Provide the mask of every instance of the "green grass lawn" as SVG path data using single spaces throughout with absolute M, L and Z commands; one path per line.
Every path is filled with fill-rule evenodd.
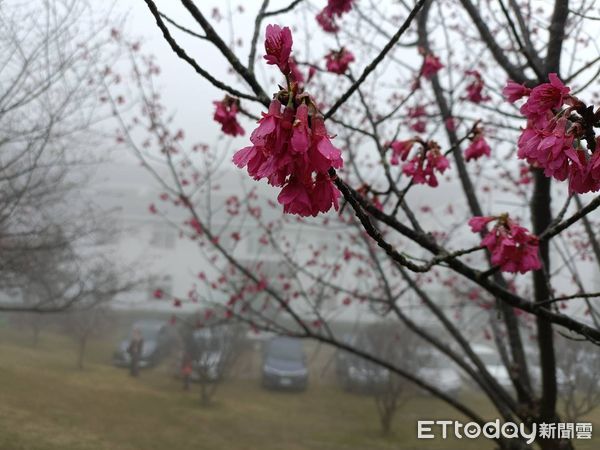
M 306 393 L 286 393 L 263 391 L 256 380 L 231 380 L 223 383 L 216 395 L 214 405 L 208 408 L 200 406 L 198 388 L 194 386 L 190 392 L 182 391 L 180 383 L 170 375 L 164 366 L 144 371 L 139 379 L 131 379 L 124 370 L 111 367 L 109 363 L 112 347 L 111 342 L 94 342 L 90 349 L 86 369 L 82 371 L 75 369 L 75 351 L 72 343 L 56 335 L 43 335 L 37 348 L 15 335 L 3 331 L 0 335 L 0 449 L 15 450 L 55 449 L 60 450 L 82 449 L 139 450 L 250 450 L 419 449 L 491 450 L 494 446 L 488 441 L 416 440 L 416 423 L 417 419 L 458 418 L 457 413 L 432 397 L 420 396 L 408 401 L 397 415 L 392 436 L 381 436 L 374 401 L 368 397 L 344 393 L 334 385 L 314 381 Z M 597 449 L 597 444 L 577 444 L 578 449 Z M 483 400 L 468 399 L 476 404 L 481 412 Z M 487 416 L 494 417 L 489 408 Z

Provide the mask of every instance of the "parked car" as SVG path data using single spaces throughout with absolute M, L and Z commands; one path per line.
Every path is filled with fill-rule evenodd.
M 183 359 L 188 357 L 191 361 L 191 366 L 190 381 L 202 381 L 213 382 L 218 380 L 222 377 L 224 368 L 228 354 L 232 349 L 229 347 L 232 345 L 231 338 L 223 327 L 211 327 L 194 330 L 189 337 L 189 342 L 185 342 L 176 360 L 174 368 L 174 374 L 178 377 L 182 375 L 181 371 Z M 189 352 L 188 356 L 185 352 Z
M 398 366 L 446 392 L 452 395 L 458 394 L 462 388 L 461 376 L 450 359 L 428 347 L 410 346 L 383 349 L 366 333 L 360 333 L 343 335 L 342 341 L 349 346 L 373 355 L 378 355 L 385 360 L 389 360 Z M 392 375 L 389 370 L 350 352 L 342 350 L 338 350 L 335 357 L 336 373 L 339 383 L 345 390 L 371 394 L 376 393 L 384 393 L 389 389 Z
M 262 387 L 275 389 L 306 390 L 308 383 L 308 370 L 306 358 L 301 340 L 287 337 L 275 337 L 266 343 L 263 353 L 262 372 Z
M 195 351 L 191 358 L 193 359 L 191 379 L 194 381 L 204 380 L 209 381 L 215 381 L 221 378 L 223 371 L 227 349 L 227 341 L 223 329 L 219 328 L 207 328 L 198 330 L 193 333 L 193 338 L 195 345 Z
M 484 344 L 474 344 L 472 349 L 480 359 L 494 379 L 502 386 L 510 391 L 514 391 L 514 386 L 509 373 L 501 359 L 496 349 Z M 542 380 L 542 374 L 538 362 L 538 354 L 531 350 L 526 348 L 526 355 L 529 375 L 534 389 L 538 394 L 541 388 Z M 560 393 L 568 390 L 570 386 L 577 382 L 573 372 L 557 366 L 556 371 L 557 387 Z M 469 383 L 473 385 L 473 380 L 468 378 Z M 576 367 L 581 367 L 581 364 L 575 364 Z M 467 362 L 472 365 L 469 359 Z
M 338 381 L 344 390 L 365 393 L 371 393 L 385 389 L 388 384 L 390 374 L 387 369 L 348 351 L 342 350 L 337 350 L 335 357 L 335 361 L 336 373 Z M 366 335 L 362 334 L 347 334 L 342 337 L 342 341 L 346 344 L 355 348 L 360 349 L 368 353 L 374 353 L 375 350 Z
M 135 329 L 141 333 L 143 340 L 143 345 L 139 365 L 142 368 L 154 366 L 160 362 L 169 352 L 173 343 L 173 338 L 168 325 L 165 321 L 155 320 L 139 320 L 133 324 L 128 338 L 121 341 L 113 355 L 113 362 L 116 366 L 127 367 L 130 363 L 130 356 L 127 350 Z
M 484 344 L 476 344 L 471 347 L 474 352 L 480 359 L 493 378 L 502 386 L 506 388 L 512 388 L 512 382 L 509 373 L 498 354 L 497 350 Z M 473 383 L 472 379 L 469 378 L 470 382 Z M 468 361 L 471 365 L 473 364 L 469 361 Z
M 556 374 L 557 388 L 560 393 L 567 395 L 571 393 L 579 387 L 585 390 L 584 386 L 590 386 L 590 383 L 596 383 L 600 388 L 600 379 L 597 374 L 593 373 L 592 354 L 583 352 L 575 353 L 569 353 L 567 356 L 560 353 L 565 350 L 560 348 L 557 352 L 557 360 Z M 539 357 L 538 353 L 528 352 L 526 354 L 529 371 L 533 387 L 538 395 L 541 395 L 542 383 L 542 372 L 539 365 Z M 600 370 L 600 359 L 595 367 Z M 565 360 L 561 358 L 568 358 Z
M 462 388 L 462 380 L 452 361 L 443 354 L 430 352 L 425 358 L 421 358 L 417 372 L 417 376 L 422 380 L 436 387 L 445 393 L 455 396 L 459 393 Z

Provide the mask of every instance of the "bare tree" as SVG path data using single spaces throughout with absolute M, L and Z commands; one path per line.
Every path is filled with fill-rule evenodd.
M 0 310 L 41 312 L 63 310 L 87 295 L 86 279 L 94 258 L 101 259 L 99 247 L 95 255 L 90 251 L 101 232 L 106 230 L 106 221 L 94 205 L 81 198 L 81 191 L 97 163 L 103 159 L 92 151 L 100 145 L 100 136 L 94 126 L 109 115 L 101 100 L 104 85 L 110 77 L 110 66 L 118 54 L 119 32 L 108 27 L 109 19 L 105 13 L 100 14 L 85 0 L 54 0 L 29 3 L 12 0 L 2 2 L 0 9 L 0 75 L 3 81 L 0 87 L 0 292 L 10 292 L 8 300 L 0 302 Z
M 180 332 L 182 336 L 183 350 L 180 363 L 182 367 L 182 373 L 189 366 L 189 372 L 182 374 L 186 388 L 190 381 L 197 382 L 200 388 L 200 401 L 203 406 L 209 406 L 221 382 L 226 379 L 240 352 L 241 328 L 232 324 L 210 321 L 211 312 L 207 322 L 198 327 L 198 319 L 194 322 L 188 320 L 180 326 Z
M 394 323 L 383 322 L 372 325 L 367 333 L 379 357 L 384 360 L 390 361 L 408 371 L 417 373 L 425 356 L 419 354 L 419 344 L 417 336 L 406 329 L 402 329 Z M 394 373 L 389 373 L 379 388 L 375 390 L 374 397 L 383 434 L 389 434 L 392 430 L 392 422 L 399 408 L 414 394 L 414 390 L 406 380 Z
M 114 314 L 110 308 L 110 302 L 118 295 L 127 292 L 136 287 L 139 283 L 129 278 L 125 278 L 123 274 L 116 271 L 114 266 L 106 262 L 105 264 L 97 265 L 86 274 L 86 283 L 85 294 L 81 297 L 59 317 L 62 329 L 75 342 L 77 349 L 77 368 L 83 371 L 85 354 L 90 339 L 102 335 L 109 328 Z
M 557 340 L 558 355 L 557 362 L 560 370 L 558 379 L 559 387 L 559 398 L 564 404 L 565 418 L 571 422 L 579 422 L 592 411 L 600 406 L 600 384 L 597 379 L 600 372 L 600 355 L 596 348 L 587 343 L 583 343 L 561 338 Z
M 257 49 L 265 21 L 294 24 L 295 14 L 315 15 L 311 2 L 295 1 L 280 9 L 270 9 L 268 0 L 256 6 L 254 33 L 246 39 L 247 60 L 225 36 L 225 31 L 193 0 L 178 2 L 198 29 L 194 32 L 161 13 L 155 1 L 144 0 L 162 35 L 178 57 L 229 97 L 217 102 L 215 117 L 226 134 L 240 135 L 236 116 L 262 117 L 249 145 L 236 153 L 235 162 L 256 179 L 264 178 L 279 191 L 279 206 L 256 189 L 248 189 L 245 196 L 218 200 L 212 185 L 225 156 L 205 143 L 187 143 L 151 87 L 152 69 L 135 71 L 145 115 L 125 124 L 121 134 L 164 188 L 165 207 L 157 213 L 170 220 L 169 206 L 181 207 L 190 215 L 184 224 L 174 223 L 217 268 L 205 285 L 227 296 L 225 314 L 259 329 L 319 340 L 367 359 L 432 394 L 478 424 L 485 423 L 481 412 L 437 385 L 387 359 L 344 343 L 331 325 L 336 314 L 316 299 L 330 298 L 339 308 L 362 301 L 383 316 L 392 317 L 453 363 L 485 393 L 503 421 L 531 425 L 560 421 L 555 337 L 559 329 L 598 345 L 600 341 L 599 313 L 590 300 L 600 296 L 579 274 L 585 270 L 596 275 L 600 256 L 594 214 L 600 205 L 596 142 L 596 117 L 589 87 L 599 59 L 588 59 L 580 46 L 591 43 L 589 5 L 558 0 L 547 10 L 537 10 L 533 2 L 476 3 L 466 0 L 453 4 L 423 0 L 365 7 L 360 1 L 328 2 L 315 21 L 294 31 L 294 53 L 290 28 L 272 26 L 266 30 L 266 60 L 281 79 L 280 84 L 256 70 Z M 451 309 L 464 300 L 473 302 L 475 312 L 465 319 L 477 324 L 494 343 L 510 378 L 510 386 L 502 386 L 474 350 L 475 335 L 467 333 Z M 181 33 L 194 36 L 201 45 L 216 48 L 234 76 L 224 81 L 182 46 Z M 279 289 L 279 276 L 265 276 L 256 262 L 242 258 L 238 241 L 258 241 L 281 271 L 286 289 Z M 333 233 L 328 242 L 294 240 L 296 223 Z M 279 209 L 302 216 L 314 216 L 336 207 L 340 195 L 339 215 L 293 220 L 264 213 Z M 573 449 L 568 437 L 537 440 L 543 450 Z M 323 39 L 338 49 L 324 56 L 327 70 L 322 69 L 322 49 L 316 45 L 317 22 L 324 29 Z M 528 357 L 525 333 L 532 335 L 539 358 L 540 380 L 532 376 L 536 362 Z M 503 449 L 530 449 L 524 441 L 500 439 L 497 443 Z M 529 135 L 564 137 L 550 150 Z M 541 126 L 531 106 L 544 97 L 556 101 L 537 105 L 547 122 Z M 137 122 L 148 134 L 143 146 L 137 143 L 132 132 Z M 460 194 L 444 199 L 442 183 L 458 187 Z M 328 130 L 335 130 L 342 152 L 331 148 Z M 427 313 L 425 318 L 411 314 L 410 306 L 418 303 Z M 428 204 L 418 204 L 428 187 L 436 190 Z M 468 292 L 467 298 L 452 299 L 445 295 L 452 290 Z M 169 178 L 155 168 L 156 155 L 160 155 Z M 528 107 L 517 108 L 511 103 L 526 96 Z M 251 234 L 242 223 L 250 219 L 258 233 Z M 586 193 L 585 201 L 571 201 L 574 192 Z M 277 316 L 263 314 L 266 304 L 279 312 Z M 351 64 L 346 48 L 362 58 Z M 510 103 L 500 93 L 509 78 L 505 91 Z M 308 44 L 300 59 L 301 42 Z M 424 323 L 431 317 L 435 329 Z M 468 222 L 474 234 L 465 233 Z M 228 282 L 243 278 L 246 284 Z

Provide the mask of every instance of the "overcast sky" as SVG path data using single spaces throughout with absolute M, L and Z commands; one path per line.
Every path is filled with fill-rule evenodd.
M 209 143 L 221 136 L 218 125 L 211 119 L 214 109 L 212 101 L 221 99 L 224 94 L 202 78 L 186 63 L 177 57 L 163 38 L 151 14 L 143 0 L 131 0 L 117 4 L 118 10 L 128 14 L 126 29 L 129 36 L 142 38 L 144 51 L 155 55 L 162 70 L 160 84 L 164 102 L 170 110 L 177 111 L 177 123 L 185 129 L 188 136 Z M 219 21 L 212 19 L 212 10 L 216 7 L 220 8 L 221 14 L 226 15 L 229 9 L 234 11 L 242 4 L 246 11 L 242 17 L 238 14 L 233 27 L 235 39 L 242 38 L 245 47 L 235 49 L 244 61 L 248 55 L 247 44 L 252 36 L 254 24 L 252 19 L 261 2 L 257 0 L 246 1 L 203 0 L 197 3 L 205 15 L 211 18 L 211 24 L 229 40 L 232 31 L 228 20 L 224 19 Z M 190 55 L 219 79 L 236 84 L 235 78 L 227 72 L 227 65 L 222 57 L 212 46 L 179 32 L 171 27 L 173 34 Z M 168 0 L 157 0 L 157 4 L 160 10 L 179 23 L 201 33 L 202 31 L 179 2 Z M 288 0 L 272 0 L 270 8 L 275 9 L 288 5 Z M 262 57 L 262 45 L 257 54 L 257 59 Z M 249 92 L 246 86 L 240 84 L 237 86 Z M 240 139 L 241 144 L 246 140 Z
M 177 112 L 177 126 L 185 129 L 189 142 L 201 141 L 210 144 L 220 140 L 229 144 L 231 150 L 247 145 L 247 136 L 233 140 L 229 138 L 223 140 L 219 127 L 212 119 L 214 108 L 212 101 L 223 98 L 223 93 L 202 78 L 187 64 L 177 57 L 163 38 L 143 0 L 130 0 L 126 2 L 117 2 L 119 12 L 128 14 L 126 32 L 130 37 L 141 38 L 144 51 L 155 55 L 162 70 L 159 82 L 164 103 L 170 111 Z M 228 41 L 233 31 L 235 39 L 242 38 L 245 44 L 242 48 L 236 48 L 236 52 L 245 62 L 248 50 L 247 46 L 253 31 L 253 19 L 261 2 L 257 0 L 247 1 L 225 1 L 203 0 L 196 2 L 205 14 L 211 18 L 211 23 Z M 204 67 L 219 79 L 232 83 L 242 90 L 250 92 L 249 88 L 242 83 L 236 83 L 235 79 L 227 70 L 227 64 L 219 53 L 204 42 L 173 30 L 178 42 Z M 415 206 L 445 204 L 452 199 L 458 204 L 463 205 L 462 194 L 455 184 L 446 184 L 443 190 L 417 189 L 411 196 Z M 202 32 L 178 1 L 167 0 L 157 0 L 160 10 L 181 24 L 194 30 Z M 219 6 L 223 15 L 227 14 L 228 9 L 235 10 L 242 3 L 247 13 L 238 18 L 233 25 L 233 30 L 228 20 L 218 21 L 211 17 L 213 8 Z M 265 79 L 274 74 L 269 71 L 274 68 L 257 64 L 257 74 Z M 272 0 L 270 9 L 275 9 L 289 4 L 289 0 Z M 496 199 L 490 201 L 492 208 L 502 210 L 510 208 Z M 248 134 L 253 127 L 249 121 L 242 123 Z M 433 220 L 429 225 L 434 229 L 440 227 L 439 220 Z M 257 60 L 263 56 L 263 46 L 258 46 Z M 315 43 L 316 53 L 322 50 L 323 43 Z M 293 26 L 285 22 L 286 15 L 278 19 L 278 23 Z M 298 38 L 296 51 L 305 50 L 298 43 L 303 41 Z M 277 192 L 272 190 L 272 199 L 276 198 Z M 520 209 L 520 214 L 526 215 L 526 210 Z M 304 19 L 296 16 L 295 21 L 298 22 Z M 269 93 L 269 86 L 265 83 L 265 88 Z M 136 177 L 127 177 L 131 181 Z

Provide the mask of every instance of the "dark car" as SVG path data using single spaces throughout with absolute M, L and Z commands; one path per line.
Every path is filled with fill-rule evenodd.
M 287 337 L 276 337 L 266 343 L 263 354 L 262 373 L 262 385 L 266 388 L 276 389 L 305 390 L 308 384 L 308 370 L 301 340 Z
M 173 342 L 169 327 L 166 322 L 158 320 L 140 320 L 133 324 L 128 338 L 121 341 L 113 356 L 113 363 L 118 366 L 125 367 L 130 364 L 130 356 L 127 350 L 135 329 L 139 330 L 143 339 L 143 346 L 139 366 L 143 368 L 153 366 L 162 360 L 169 352 Z
M 348 351 L 342 350 L 337 350 L 335 357 L 335 362 L 336 374 L 338 381 L 344 390 L 365 393 L 372 393 L 380 390 L 384 390 L 388 384 L 390 374 L 388 370 L 374 363 Z M 341 340 L 349 346 L 356 348 L 371 354 L 376 354 L 372 345 L 366 335 L 362 334 L 347 334 Z

